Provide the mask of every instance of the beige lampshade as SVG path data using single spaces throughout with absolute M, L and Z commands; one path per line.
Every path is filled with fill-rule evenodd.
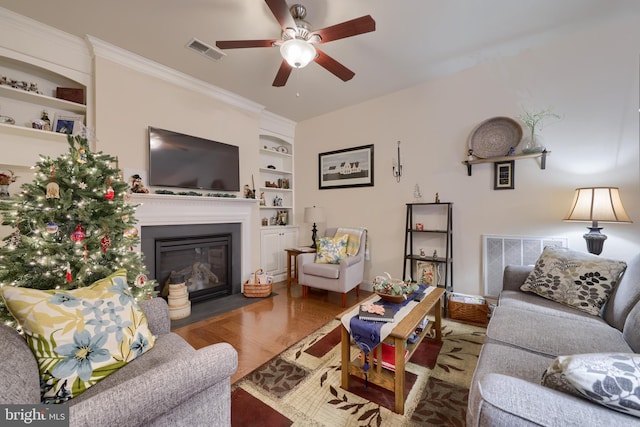
M 576 189 L 575 195 L 571 207 L 564 220 L 572 221 L 611 222 L 624 222 L 631 223 L 632 221 L 625 210 L 621 200 L 618 187 L 589 187 Z
M 325 215 L 324 208 L 320 207 L 312 206 L 314 207 L 306 207 L 304 213 L 304 223 L 324 223 L 326 219 Z

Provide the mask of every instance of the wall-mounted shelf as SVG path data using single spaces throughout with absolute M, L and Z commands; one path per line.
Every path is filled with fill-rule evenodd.
M 540 168 L 544 170 L 546 167 L 546 157 L 551 154 L 551 151 L 544 150 L 544 151 L 538 153 L 514 155 L 512 156 L 495 157 L 484 159 L 480 159 L 468 160 L 461 162 L 467 166 L 468 177 L 472 175 L 472 165 L 476 164 L 487 163 L 493 163 L 505 161 L 534 158 L 540 158 Z

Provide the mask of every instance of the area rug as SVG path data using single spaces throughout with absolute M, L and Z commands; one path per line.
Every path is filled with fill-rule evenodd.
M 340 324 L 336 319 L 313 333 L 232 385 L 232 426 L 236 427 L 257 425 L 270 427 L 291 426 L 464 426 L 469 386 L 485 334 L 485 328 L 468 325 L 443 319 L 443 342 L 425 339 L 406 366 L 406 398 L 404 415 L 393 413 L 394 398 L 393 393 L 352 376 L 350 391 L 341 388 Z M 352 358 L 357 356 L 357 349 L 352 346 Z

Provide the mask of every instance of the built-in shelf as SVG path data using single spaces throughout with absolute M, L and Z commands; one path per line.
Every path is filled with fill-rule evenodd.
M 498 162 L 515 160 L 535 158 L 540 158 L 540 168 L 544 170 L 546 167 L 546 157 L 551 154 L 551 151 L 545 150 L 539 153 L 523 154 L 509 156 L 497 157 L 493 157 L 484 159 L 480 159 L 468 160 L 461 162 L 467 166 L 468 177 L 472 175 L 472 165 L 476 164 L 489 163 L 494 163 Z
M 67 142 L 67 134 L 53 132 L 30 128 L 24 126 L 4 124 L 0 124 L 0 134 L 5 134 L 26 136 L 35 138 L 61 142 Z
M 290 171 L 277 169 L 269 168 L 259 168 L 260 172 L 269 173 L 280 174 L 278 175 L 285 174 L 290 175 L 293 173 Z
M 38 93 L 15 88 L 7 85 L 0 85 L 0 97 L 4 97 L 19 101 L 35 104 L 44 107 L 58 109 L 76 113 L 85 114 L 87 110 L 86 105 L 73 102 L 44 95 Z
M 267 149 L 261 148 L 260 151 L 261 153 L 266 154 L 284 157 L 292 157 L 292 154 L 274 150 L 272 149 Z

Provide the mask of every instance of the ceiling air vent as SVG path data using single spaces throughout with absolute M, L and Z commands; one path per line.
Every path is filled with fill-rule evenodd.
M 193 38 L 187 45 L 186 47 L 191 49 L 198 53 L 207 57 L 213 60 L 218 60 L 225 56 L 226 54 L 215 47 L 209 45 L 195 38 Z

